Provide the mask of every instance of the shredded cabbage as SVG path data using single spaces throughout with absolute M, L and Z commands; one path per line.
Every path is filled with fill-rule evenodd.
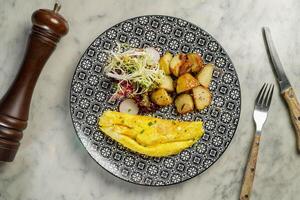
M 163 71 L 159 67 L 158 62 L 153 60 L 153 56 L 143 49 L 133 48 L 130 47 L 126 44 L 119 45 L 118 43 L 116 52 L 112 51 L 109 51 L 110 58 L 108 63 L 105 67 L 104 70 L 107 76 L 115 79 L 119 81 L 117 88 L 117 92 L 122 90 L 122 83 L 126 82 L 130 84 L 134 87 L 133 95 L 143 94 L 157 88 L 161 81 L 163 76 Z

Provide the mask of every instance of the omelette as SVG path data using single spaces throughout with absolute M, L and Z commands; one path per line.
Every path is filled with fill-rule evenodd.
M 135 115 L 113 111 L 105 111 L 99 120 L 99 126 L 102 132 L 103 132 L 108 136 L 134 152 L 154 157 L 161 157 L 168 156 L 180 153 L 183 150 L 191 146 L 199 140 L 204 133 L 203 124 L 201 121 L 191 122 L 184 122 L 172 120 L 161 119 L 148 116 Z

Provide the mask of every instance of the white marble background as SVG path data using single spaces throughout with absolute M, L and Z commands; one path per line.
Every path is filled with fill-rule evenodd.
M 300 98 L 300 39 L 299 35 L 300 27 L 300 0 L 294 0 L 190 0 L 81 0 L 64 0 L 62 4 L 61 14 L 70 22 L 70 32 L 61 42 L 43 70 L 33 96 L 29 126 L 26 130 L 19 152 L 14 162 L 0 165 L 0 200 L 68 199 L 77 200 L 101 199 L 116 200 L 120 199 L 145 200 L 158 200 L 201 199 L 205 200 L 238 199 L 239 191 L 249 148 L 254 131 L 252 119 L 253 104 L 257 91 L 264 81 L 275 82 L 266 54 L 261 34 L 261 26 L 268 25 L 271 29 L 279 52 L 291 82 Z M 70 118 L 68 101 L 70 82 L 76 65 L 80 56 L 97 35 L 114 24 L 131 17 L 147 14 L 163 14 L 179 17 L 195 23 L 209 32 L 221 43 L 233 60 L 240 79 L 242 90 L 242 111 L 240 123 L 234 139 L 219 161 L 208 170 L 199 176 L 182 184 L 160 188 L 152 188 L 133 185 L 120 180 L 107 173 L 90 158 L 74 133 Z M 280 98 L 277 85 L 269 117 L 263 133 L 252 199 L 257 200 L 299 200 L 300 190 L 300 155 L 296 155 L 294 134 L 284 102 Z M 52 8 L 53 0 L 0 0 L 0 96 L 2 96 L 15 76 L 24 52 L 25 42 L 31 26 L 30 17 L 32 12 L 39 8 Z

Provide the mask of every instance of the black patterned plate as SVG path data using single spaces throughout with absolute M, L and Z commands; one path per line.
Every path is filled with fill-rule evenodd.
M 239 81 L 233 65 L 229 57 L 219 43 L 210 35 L 202 29 L 184 20 L 166 16 L 141 16 L 124 21 L 112 27 L 97 37 L 84 53 L 76 69 L 72 82 L 70 98 L 71 115 L 76 132 L 82 143 L 91 156 L 105 169 L 117 177 L 130 182 L 143 185 L 169 185 L 187 180 L 203 172 L 218 160 L 229 144 L 233 137 L 239 122 L 241 102 Z M 166 118 L 192 121 L 202 119 L 205 124 L 205 134 L 196 144 L 177 155 L 163 158 L 151 158 L 133 153 L 104 135 L 97 127 L 97 120 L 105 110 L 118 108 L 118 102 L 107 103 L 113 92 L 111 80 L 103 74 L 103 68 L 108 57 L 106 51 L 116 48 L 116 43 L 128 43 L 134 47 L 157 47 L 161 53 L 168 51 L 175 53 L 184 52 L 182 53 L 195 52 L 201 54 L 206 63 L 210 62 L 214 63 L 216 67 L 210 89 L 213 93 L 212 105 L 200 112 L 193 112 L 182 116 L 178 115 L 172 106 L 162 108 L 152 115 Z

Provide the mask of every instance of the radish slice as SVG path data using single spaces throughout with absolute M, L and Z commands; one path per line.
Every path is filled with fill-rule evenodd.
M 155 48 L 151 47 L 147 47 L 146 49 L 145 47 L 145 52 L 152 58 L 155 63 L 158 63 L 160 58 L 160 54 L 159 53 Z
M 126 99 L 120 103 L 119 107 L 119 111 L 124 113 L 133 114 L 138 114 L 139 110 L 138 106 L 133 99 Z

